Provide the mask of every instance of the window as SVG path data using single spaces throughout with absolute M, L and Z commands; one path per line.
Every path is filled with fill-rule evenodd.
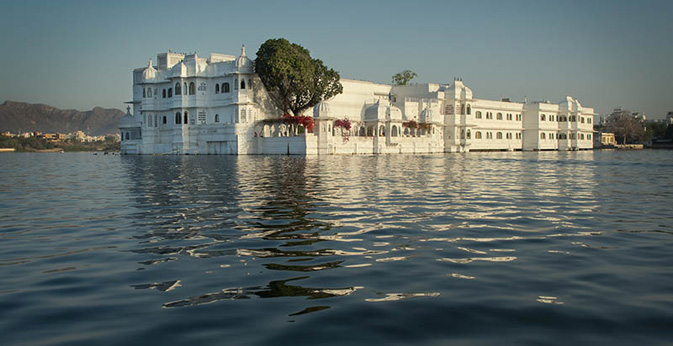
M 217 84 L 215 86 L 215 94 L 219 94 L 220 92 L 220 86 L 221 85 Z
M 225 93 L 229 93 L 230 91 L 230 84 L 227 82 L 226 82 L 222 84 L 222 92 Z
M 146 98 L 146 89 L 143 88 L 143 98 Z
M 541 114 L 540 120 L 543 121 L 547 120 L 546 119 L 546 115 L 545 114 Z
M 503 138 L 502 133 L 503 132 L 497 132 L 496 135 L 496 139 L 501 139 Z
M 252 89 L 253 85 L 252 84 L 252 80 L 250 79 L 248 79 L 248 89 Z
M 481 111 L 477 111 L 475 115 L 475 118 L 478 119 L 482 119 L 482 115 Z
M 147 89 L 148 97 L 152 97 L 152 89 L 150 88 Z
M 166 89 L 163 89 L 162 92 L 162 98 L 166 98 L 167 94 Z
M 540 135 L 540 139 L 545 140 L 546 138 L 545 133 L 541 133 Z
M 502 113 L 497 113 L 496 118 L 498 120 L 503 120 L 503 116 Z
M 180 112 L 177 112 L 175 116 L 175 124 L 181 124 L 181 116 Z
M 482 135 L 480 131 L 476 131 L 478 132 L 475 132 L 475 139 L 481 139 L 482 137 Z
M 163 124 L 167 124 L 167 117 L 165 116 L 163 116 Z
M 554 133 L 550 133 L 549 135 L 549 139 L 553 140 L 554 138 Z
M 184 113 L 184 124 L 188 124 L 188 113 L 186 110 Z
M 131 139 L 130 138 L 129 132 L 126 132 L 125 135 L 125 139 L 127 140 Z
M 486 115 L 486 119 L 493 119 L 493 115 L 492 112 L 487 112 Z
M 195 95 L 195 85 L 192 81 L 189 85 L 189 95 Z
M 467 133 L 467 139 L 471 139 L 471 132 L 468 128 Z
M 587 134 L 587 140 L 591 140 L 591 134 Z
M 240 86 L 241 90 L 247 89 L 246 88 L 245 80 L 243 79 L 241 79 L 241 88 Z
M 238 90 L 238 80 L 236 77 L 234 80 L 234 90 Z
M 549 115 L 549 121 L 554 121 L 554 115 Z
M 522 121 L 522 116 L 521 114 L 517 114 L 516 116 L 516 120 L 518 121 Z
M 181 87 L 179 82 L 175 84 L 175 94 L 176 96 L 181 95 Z
M 579 138 L 580 140 L 584 140 L 584 134 L 580 134 L 579 136 L 581 137 Z
M 214 120 L 215 123 L 219 123 L 219 114 L 216 114 Z
M 467 115 L 470 115 L 471 113 L 471 107 L 469 103 L 467 106 Z
M 173 95 L 172 96 L 173 92 L 173 90 L 174 89 L 170 88 L 168 90 L 168 96 L 170 99 Z
M 200 83 L 198 89 L 198 91 L 206 91 L 206 84 L 204 83 Z
M 590 124 L 592 123 L 592 118 L 587 118 L 587 123 Z
M 487 138 L 489 139 L 493 139 L 493 134 L 492 132 L 488 132 L 487 134 Z
M 205 124 L 206 122 L 206 112 L 204 111 L 199 111 L 198 114 L 198 120 L 199 124 Z
M 158 125 L 157 118 L 158 120 L 157 116 L 158 117 L 155 113 L 154 118 L 154 127 L 157 127 Z
M 583 117 L 580 118 L 581 122 L 580 120 L 581 123 L 585 123 L 585 118 Z
M 185 81 L 183 84 L 184 89 L 183 87 L 183 91 L 185 95 L 188 94 L 188 89 L 187 84 Z
M 507 120 L 511 121 L 512 119 L 513 121 L 513 117 L 512 114 L 508 113 L 507 116 Z
M 461 104 L 461 115 L 464 115 L 465 113 L 465 105 L 463 104 Z

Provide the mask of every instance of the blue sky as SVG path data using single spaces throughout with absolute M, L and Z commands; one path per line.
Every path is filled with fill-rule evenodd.
M 673 31 L 670 18 L 673 14 L 673 1 L 644 0 L 640 1 L 421 1 L 242 1 L 60 1 L 4 0 L 0 4 L 0 101 L 9 100 L 48 104 L 61 108 L 88 110 L 95 106 L 121 109 L 131 97 L 132 68 L 146 66 L 148 60 L 163 51 L 196 52 L 203 56 L 216 52 L 239 55 L 241 44 L 245 44 L 251 58 L 266 39 L 282 37 L 304 46 L 329 66 L 339 71 L 342 77 L 389 83 L 392 75 L 404 69 L 413 69 L 419 76 L 413 81 L 449 83 L 460 76 L 478 98 L 524 100 L 550 100 L 558 103 L 566 94 L 579 98 L 583 105 L 594 107 L 599 114 L 608 113 L 616 107 L 645 112 L 649 118 L 661 118 L 673 108 Z

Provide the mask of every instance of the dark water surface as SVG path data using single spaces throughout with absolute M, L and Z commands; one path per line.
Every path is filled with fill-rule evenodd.
M 594 152 L 475 153 L 419 156 L 253 157 L 193 156 L 95 156 L 91 154 L 0 154 L 0 345 L 234 344 L 238 345 L 329 344 L 573 345 L 577 344 L 650 345 L 671 343 L 673 336 L 673 151 L 666 151 Z

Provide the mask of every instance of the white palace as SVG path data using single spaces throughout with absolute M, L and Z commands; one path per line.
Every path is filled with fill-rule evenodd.
M 314 118 L 316 126 L 311 133 L 300 127 L 278 121 L 281 112 L 273 106 L 243 47 L 239 57 L 212 53 L 208 58 L 171 52 L 158 54 L 156 67 L 150 59 L 149 66 L 133 70 L 133 113 L 128 106 L 126 115 L 120 120 L 121 154 L 297 154 L 301 155 L 464 152 L 490 150 L 576 150 L 593 148 L 593 109 L 582 106 L 578 100 L 568 96 L 558 103 L 494 101 L 475 98 L 472 91 L 458 78 L 451 84 L 432 83 L 397 86 L 342 78 L 343 93 L 330 100 L 323 101 L 305 114 Z M 350 131 L 339 125 L 347 119 L 351 124 Z

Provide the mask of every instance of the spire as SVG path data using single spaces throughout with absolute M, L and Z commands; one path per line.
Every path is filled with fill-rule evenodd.
M 243 43 L 241 50 L 241 56 L 245 56 L 244 57 L 246 56 L 246 51 L 245 46 Z
M 130 114 L 130 106 L 127 106 L 126 110 L 127 108 L 127 114 Z
M 149 59 L 148 69 L 149 68 L 153 67 L 152 66 L 152 59 Z

